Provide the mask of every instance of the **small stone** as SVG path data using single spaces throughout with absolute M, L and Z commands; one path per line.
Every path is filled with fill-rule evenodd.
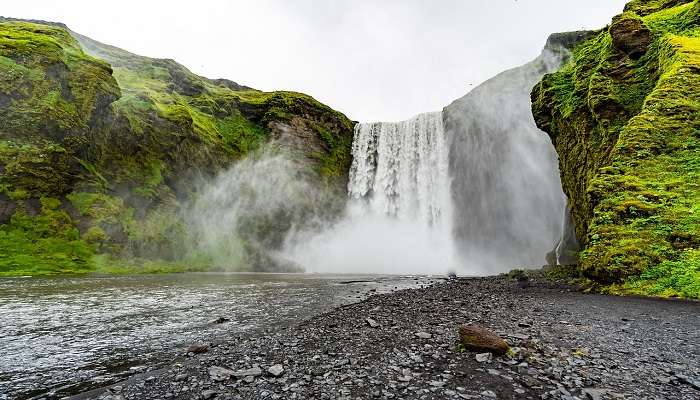
M 222 324 L 230 321 L 230 319 L 223 317 L 219 317 L 216 319 L 211 321 L 210 323 L 213 324 Z
M 372 328 L 377 328 L 381 325 L 378 322 L 371 318 L 366 318 L 366 323 Z
M 485 390 L 480 393 L 482 396 L 492 398 L 497 398 L 497 397 L 496 393 L 490 390 Z
M 215 398 L 217 395 L 219 393 L 213 390 L 204 390 L 201 394 L 201 398 L 205 400 L 207 400 Z
M 422 331 L 420 332 L 415 333 L 416 336 L 422 339 L 428 339 L 432 338 L 432 336 L 431 334 L 427 332 Z
M 338 361 L 333 365 L 336 367 L 342 367 L 346 365 L 350 364 L 350 360 L 348 359 L 342 359 Z
M 268 373 L 273 376 L 275 377 L 279 377 L 280 376 L 284 373 L 284 369 L 282 365 L 280 364 L 275 364 L 268 369 Z
M 602 400 L 604 395 L 607 394 L 607 390 L 601 389 L 588 388 L 584 388 L 583 390 L 582 388 L 582 394 L 586 395 L 586 399 L 593 400 Z
M 483 363 L 484 362 L 488 362 L 492 361 L 493 357 L 492 353 L 480 353 L 475 355 L 477 362 Z
M 229 379 L 230 377 L 234 375 L 234 371 L 221 367 L 215 366 L 211 366 L 208 370 L 210 377 L 215 381 L 221 381 Z
M 205 353 L 208 351 L 209 346 L 206 344 L 193 344 L 188 347 L 187 352 L 190 353 L 198 354 Z
M 262 370 L 258 367 L 252 367 L 254 368 L 244 369 L 238 370 L 234 372 L 232 372 L 232 375 L 239 379 L 241 378 L 256 377 L 262 375 Z
M 175 376 L 174 381 L 176 382 L 180 382 L 185 381 L 188 377 L 188 375 L 186 374 L 179 374 Z

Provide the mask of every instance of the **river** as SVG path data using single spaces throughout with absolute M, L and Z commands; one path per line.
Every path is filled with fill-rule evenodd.
M 233 340 L 237 334 L 296 322 L 343 304 L 354 302 L 370 294 L 417 286 L 429 283 L 429 278 L 337 275 L 201 273 L 195 274 L 89 277 L 21 278 L 0 279 L 0 399 L 59 398 L 116 382 L 129 376 L 167 365 L 183 354 L 189 344 L 222 340 Z M 212 322 L 220 317 L 230 320 L 220 324 Z

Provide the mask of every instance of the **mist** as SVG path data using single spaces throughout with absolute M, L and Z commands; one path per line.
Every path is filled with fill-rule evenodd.
M 293 160 L 273 143 L 241 160 L 212 180 L 201 183 L 193 201 L 184 208 L 191 244 L 190 254 L 209 263 L 213 268 L 235 271 L 298 272 L 304 269 L 281 254 L 288 237 L 298 231 L 315 231 L 323 229 L 333 215 L 337 214 L 338 196 L 319 184 L 308 171 L 306 166 Z
M 329 190 L 303 162 L 294 161 L 273 145 L 242 160 L 210 182 L 203 185 L 187 214 L 195 250 L 209 259 L 213 266 L 232 270 L 291 271 L 314 273 L 418 274 L 444 275 L 452 270 L 461 275 L 485 275 L 503 272 L 518 267 L 536 267 L 555 262 L 567 229 L 566 199 L 561 189 L 556 152 L 548 136 L 537 128 L 530 111 L 530 89 L 544 74 L 558 67 L 569 55 L 562 43 L 575 38 L 576 34 L 554 36 L 540 56 L 524 66 L 503 72 L 438 112 L 420 114 L 408 120 L 397 122 L 358 123 L 355 127 L 350 168 L 346 194 Z
M 429 228 L 422 222 L 399 219 L 388 215 L 368 212 L 366 204 L 351 199 L 346 213 L 340 221 L 319 232 L 308 231 L 291 237 L 284 255 L 296 263 L 305 267 L 306 272 L 317 273 L 405 274 L 444 274 L 458 267 L 453 255 L 452 240 L 449 232 Z
M 454 257 L 451 227 L 452 220 L 448 169 L 448 154 L 441 113 L 424 113 L 406 121 L 360 124 L 356 125 L 352 153 L 353 157 L 348 186 L 348 202 L 344 216 L 335 224 L 320 232 L 310 232 L 291 238 L 287 245 L 289 257 L 312 272 L 394 274 L 444 274 L 458 266 Z
M 556 152 L 548 136 L 537 128 L 530 109 L 530 91 L 543 75 L 556 69 L 570 54 L 561 44 L 577 34 L 554 36 L 539 57 L 530 63 L 504 72 L 486 82 L 445 108 L 444 112 L 449 140 L 453 200 L 455 204 L 455 238 L 460 256 L 467 262 L 493 273 L 502 272 L 515 267 L 538 267 L 548 263 L 547 254 L 554 250 L 562 236 L 566 205 L 566 199 L 561 186 Z

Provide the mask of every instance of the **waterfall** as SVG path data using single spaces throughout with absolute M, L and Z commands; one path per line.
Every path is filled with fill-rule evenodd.
M 356 126 L 352 151 L 353 157 L 348 186 L 348 203 L 344 217 L 337 223 L 320 232 L 295 237 L 288 247 L 287 257 L 306 267 L 308 272 L 392 274 L 403 273 L 425 274 L 429 273 L 444 274 L 454 269 L 450 184 L 448 170 L 449 156 L 441 112 L 420 114 L 410 120 L 394 123 L 363 123 Z
M 538 267 L 547 263 L 547 256 L 560 243 L 564 246 L 559 253 L 570 247 L 571 240 L 562 241 L 566 202 L 560 181 L 557 154 L 547 134 L 537 128 L 531 110 L 530 91 L 543 75 L 559 66 L 568 52 L 550 43 L 539 58 L 523 66 L 506 71 L 485 82 L 443 110 L 445 130 L 448 141 L 452 197 L 455 204 L 453 215 L 453 230 L 456 250 L 468 270 L 475 266 L 490 273 L 501 272 L 517 267 Z
M 322 231 L 296 237 L 289 249 L 289 257 L 310 272 L 403 273 L 421 273 L 442 274 L 452 270 L 463 275 L 483 275 L 503 272 L 516 267 L 542 266 L 550 258 L 562 260 L 563 255 L 574 253 L 575 239 L 565 218 L 566 202 L 559 176 L 557 154 L 548 136 L 537 128 L 530 109 L 530 90 L 545 74 L 557 68 L 569 54 L 557 41 L 566 41 L 564 37 L 550 41 L 540 57 L 525 65 L 506 71 L 487 81 L 439 112 L 422 114 L 406 121 L 393 123 L 380 122 L 356 124 L 348 186 L 349 200 L 345 215 L 339 222 Z
M 446 227 L 450 222 L 450 184 L 448 176 L 448 152 L 443 125 L 441 112 L 422 114 L 405 121 L 394 123 L 383 122 L 358 124 L 355 128 L 355 134 L 352 151 L 353 157 L 348 188 L 349 196 L 353 199 L 366 201 L 370 213 L 383 214 L 403 220 L 417 220 L 429 226 L 439 226 Z

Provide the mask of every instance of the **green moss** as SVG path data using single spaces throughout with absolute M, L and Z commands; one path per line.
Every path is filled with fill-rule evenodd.
M 622 293 L 633 294 L 651 295 L 665 297 L 700 298 L 700 251 L 696 249 L 692 249 L 682 253 L 676 261 L 666 260 L 648 269 L 642 274 L 626 282 L 623 286 L 618 288 Z
M 154 271 L 161 269 L 143 260 L 169 264 L 192 258 L 186 251 L 188 235 L 181 208 L 196 189 L 191 180 L 210 177 L 271 140 L 271 127 L 310 129 L 318 136 L 309 140 L 321 142 L 322 151 L 313 154 L 304 147 L 297 156 L 312 162 L 314 169 L 338 185 L 348 173 L 353 124 L 346 117 L 306 95 L 292 92 L 261 92 L 226 81 L 215 81 L 195 75 L 174 61 L 142 57 L 86 38 L 58 26 L 0 19 L 0 190 L 19 210 L 11 223 L 0 225 L 4 235 L 14 242 L 3 244 L 4 274 L 79 273 L 95 270 L 92 254 L 106 255 L 115 261 L 105 270 Z M 249 257 L 262 258 L 259 248 L 242 255 L 240 269 L 249 268 Z M 36 199 L 51 198 L 55 200 L 36 216 Z M 48 229 L 49 219 L 62 222 Z M 55 257 L 56 267 L 49 263 Z
M 632 2 L 623 18 L 639 18 L 652 34 L 652 41 L 645 54 L 636 61 L 613 46 L 610 32 L 606 31 L 576 48 L 570 62 L 559 71 L 544 78 L 533 92 L 533 111 L 539 126 L 550 134 L 559 154 L 564 189 L 572 204 L 577 236 L 586 247 L 580 257 L 580 267 L 586 277 L 617 287 L 635 287 L 635 293 L 659 294 L 674 293 L 689 296 L 695 293 L 693 279 L 698 279 L 693 262 L 685 253 L 696 250 L 700 241 L 700 146 L 700 92 L 700 3 L 696 1 L 668 8 L 664 2 Z M 670 287 L 669 291 L 658 290 L 659 287 Z
M 70 216 L 59 209 L 60 203 L 59 199 L 41 198 L 41 213 L 36 216 L 29 216 L 25 210 L 20 210 L 15 213 L 8 224 L 0 225 L 0 276 L 65 274 L 82 273 L 89 272 L 93 267 L 92 261 L 93 249 L 89 244 L 80 239 L 79 232 L 73 225 Z
M 95 268 L 91 273 L 100 274 L 121 275 L 144 274 L 178 273 L 191 272 L 203 272 L 212 270 L 209 265 L 196 261 L 188 261 L 170 262 L 161 260 L 145 259 L 128 259 L 116 258 L 103 254 L 94 257 Z
M 0 91 L 8 104 L 0 109 L 0 131 L 16 134 L 36 134 L 42 131 L 51 131 L 56 135 L 64 135 L 75 129 L 85 129 L 94 110 L 102 102 L 110 102 L 119 96 L 119 88 L 111 75 L 111 69 L 108 64 L 84 54 L 78 44 L 65 30 L 56 27 L 20 22 L 0 22 Z

